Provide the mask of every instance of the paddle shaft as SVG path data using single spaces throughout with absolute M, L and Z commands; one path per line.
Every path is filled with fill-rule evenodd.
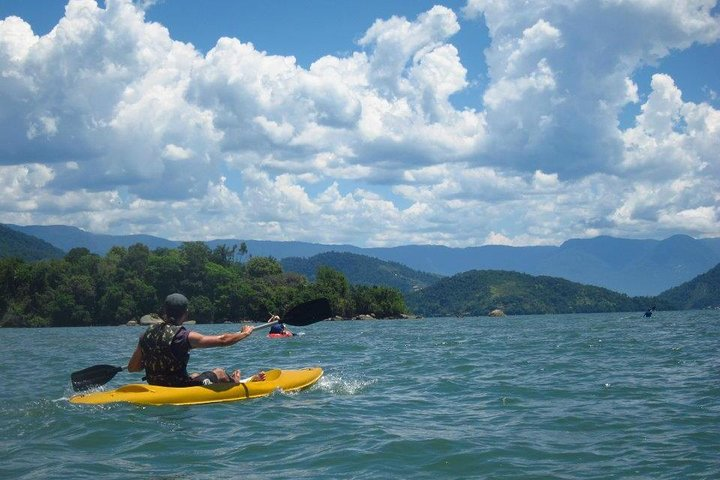
M 267 323 L 255 326 L 252 327 L 253 331 L 258 330 L 269 327 L 276 324 L 280 323 L 279 319 L 274 321 L 268 322 Z

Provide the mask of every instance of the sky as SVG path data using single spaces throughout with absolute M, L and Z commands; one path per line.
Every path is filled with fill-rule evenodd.
M 54 1 L 0 0 L 0 223 L 27 225 L 72 225 L 94 233 L 155 235 L 174 240 L 241 239 L 295 241 L 368 247 L 427 244 L 461 247 L 488 245 L 558 245 L 571 238 L 613 237 L 662 239 L 678 233 L 700 238 L 720 236 L 720 8 L 715 0 L 467 0 L 429 2 L 422 0 L 206 0 L 86 0 Z

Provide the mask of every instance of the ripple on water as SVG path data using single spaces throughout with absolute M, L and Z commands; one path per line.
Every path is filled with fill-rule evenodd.
M 318 383 L 317 386 L 320 390 L 336 395 L 356 395 L 366 391 L 379 381 L 376 379 L 372 379 L 368 380 L 345 378 L 344 377 L 330 374 L 332 375 L 324 375 Z

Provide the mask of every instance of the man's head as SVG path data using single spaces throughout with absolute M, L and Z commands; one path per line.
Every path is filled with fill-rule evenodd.
M 167 321 L 174 324 L 180 324 L 184 319 L 184 317 L 188 310 L 188 301 L 186 297 L 179 293 L 172 293 L 165 298 L 164 309 Z

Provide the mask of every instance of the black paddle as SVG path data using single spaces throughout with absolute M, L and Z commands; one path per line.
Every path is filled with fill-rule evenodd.
M 293 326 L 305 326 L 330 317 L 332 314 L 330 304 L 328 300 L 324 298 L 320 298 L 296 305 L 286 313 L 282 320 L 277 320 L 253 327 L 254 330 L 271 326 L 277 323 L 286 323 Z
M 71 378 L 73 389 L 76 391 L 80 391 L 103 385 L 108 382 L 119 372 L 128 367 L 120 367 L 104 364 L 102 365 L 97 365 L 72 373 Z
M 327 299 L 321 298 L 302 303 L 295 306 L 286 313 L 282 321 L 284 323 L 295 326 L 306 326 L 328 318 L 332 315 L 330 304 Z M 76 391 L 80 391 L 103 385 L 110 381 L 119 372 L 127 368 L 104 364 L 89 367 L 71 374 L 72 387 Z M 258 326 L 254 326 L 253 330 L 264 328 L 279 322 L 280 321 L 273 321 Z

